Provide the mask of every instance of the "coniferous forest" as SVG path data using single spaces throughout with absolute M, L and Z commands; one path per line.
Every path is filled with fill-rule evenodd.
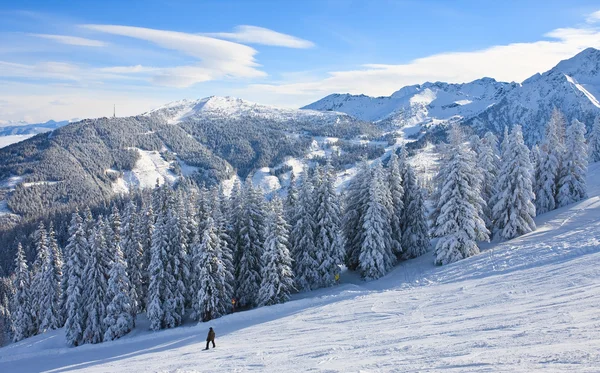
M 161 184 L 150 190 L 133 190 L 104 208 L 75 210 L 64 224 L 67 243 L 60 245 L 55 224 L 38 223 L 30 248 L 17 244 L 12 274 L 0 282 L 0 325 L 4 344 L 63 327 L 68 344 L 75 346 L 118 339 L 133 329 L 140 314 L 147 316 L 151 330 L 174 328 L 190 320 L 205 322 L 233 312 L 286 302 L 292 294 L 337 285 L 343 268 L 358 272 L 364 280 L 374 280 L 386 275 L 400 262 L 429 253 L 437 265 L 449 264 L 479 253 L 478 242 L 513 238 L 535 230 L 534 216 L 587 198 L 585 178 L 588 160 L 600 160 L 600 123 L 597 119 L 586 142 L 585 126 L 576 119 L 569 125 L 557 109 L 546 126 L 545 140 L 529 149 L 525 143 L 520 125 L 505 130 L 500 140 L 492 132 L 467 137 L 459 125 L 449 129 L 448 142 L 439 146 L 440 165 L 432 194 L 427 195 L 408 159 L 406 147 L 400 147 L 382 160 L 361 161 L 354 176 L 341 194 L 336 187 L 337 172 L 329 158 L 294 176 L 282 200 L 277 195 L 267 198 L 249 179 L 236 183 L 228 195 L 219 184 L 204 185 L 182 177 L 175 185 Z M 28 261 L 27 250 L 35 255 Z M 436 240 L 430 249 L 430 237 Z

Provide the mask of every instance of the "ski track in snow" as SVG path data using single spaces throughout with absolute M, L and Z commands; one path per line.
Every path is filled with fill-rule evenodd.
M 402 263 L 389 274 L 378 281 L 362 282 L 355 273 L 343 272 L 342 285 L 297 295 L 288 303 L 232 314 L 207 323 L 188 323 L 180 328 L 150 333 L 146 317 L 139 317 L 136 329 L 120 340 L 74 348 L 65 347 L 64 331 L 60 329 L 0 348 L 0 372 L 260 372 L 568 372 L 597 372 L 600 365 L 600 312 L 597 307 L 600 294 L 600 163 L 590 166 L 588 185 L 591 198 L 537 217 L 538 230 L 508 242 L 482 244 L 482 254 L 447 266 L 435 267 L 430 254 Z M 203 352 L 208 326 L 215 327 L 217 348 Z

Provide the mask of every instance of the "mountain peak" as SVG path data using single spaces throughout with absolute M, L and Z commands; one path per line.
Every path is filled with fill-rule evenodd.
M 559 62 L 549 73 L 554 72 L 559 72 L 570 76 L 575 77 L 579 80 L 586 80 L 586 78 L 594 77 L 594 81 L 600 79 L 600 50 L 593 48 L 587 48 L 571 58 Z

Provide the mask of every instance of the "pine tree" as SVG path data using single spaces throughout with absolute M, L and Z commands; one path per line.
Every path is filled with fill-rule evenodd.
M 103 340 L 106 341 L 117 339 L 128 333 L 133 327 L 133 319 L 131 309 L 132 306 L 130 297 L 131 289 L 131 285 L 126 270 L 127 265 L 124 258 L 118 241 L 115 247 L 115 255 L 112 266 L 110 271 L 106 296 L 110 301 L 106 309 L 106 316 L 103 321 L 106 330 L 104 334 Z
M 38 316 L 38 333 L 42 333 L 48 330 L 56 329 L 62 326 L 60 305 L 61 297 L 60 293 L 61 289 L 61 264 L 60 253 L 54 235 L 52 224 L 48 233 L 41 223 L 38 229 L 38 258 L 43 258 L 34 278 L 35 284 L 34 288 L 37 305 L 35 308 Z
M 362 277 L 366 280 L 378 279 L 384 275 L 392 268 L 395 263 L 396 259 L 390 244 L 391 240 L 389 236 L 390 228 L 390 212 L 386 207 L 385 184 L 383 178 L 383 172 L 380 161 L 376 161 L 372 174 L 371 181 L 369 188 L 369 197 L 366 211 L 363 219 L 362 234 L 362 239 L 359 257 L 359 263 L 358 268 Z
M 152 238 L 154 234 L 154 228 L 155 218 L 154 211 L 152 208 L 152 202 L 143 198 L 136 230 L 137 231 L 142 254 L 141 267 L 141 285 L 139 289 L 136 288 L 137 295 L 140 302 L 139 307 L 139 311 L 147 310 L 148 290 L 150 282 L 149 267 L 150 269 L 151 256 Z
M 410 165 L 406 165 L 403 179 L 405 191 L 403 198 L 404 207 L 401 219 L 402 239 L 402 247 L 405 248 L 403 255 L 404 259 L 414 258 L 423 255 L 428 251 L 430 243 L 427 219 L 427 210 L 422 190 L 418 183 L 412 167 Z
M 271 203 L 271 210 L 267 225 L 267 235 L 265 243 L 265 248 L 262 258 L 263 265 L 262 272 L 262 280 L 259 295 L 259 305 L 271 305 L 285 302 L 289 300 L 290 294 L 294 289 L 294 284 L 293 273 L 291 267 L 291 256 L 288 247 L 288 236 L 289 228 L 284 218 L 282 202 L 276 196 Z
M 258 189 L 254 188 L 250 179 L 248 177 L 243 195 L 243 200 L 242 223 L 239 234 L 238 250 L 241 250 L 238 254 L 239 261 L 236 268 L 236 281 L 237 285 L 236 294 L 240 305 L 253 307 L 257 305 L 258 301 L 258 292 L 260 287 L 262 266 L 261 261 L 264 241 L 265 221 L 265 211 L 262 193 Z
M 15 260 L 15 272 L 13 282 L 15 290 L 15 294 L 13 298 L 13 305 L 12 312 L 13 328 L 14 332 L 13 339 L 16 342 L 35 334 L 35 327 L 32 312 L 30 288 L 30 275 L 26 261 L 24 252 L 21 244 L 19 242 L 17 249 L 17 254 Z
M 289 185 L 287 189 L 287 194 L 285 202 L 284 207 L 285 216 L 286 220 L 290 226 L 294 226 L 295 222 L 293 221 L 295 213 L 295 208 L 298 202 L 298 188 L 297 183 L 296 176 L 293 171 L 290 174 L 290 178 Z
M 506 239 L 510 239 L 532 231 L 536 228 L 534 220 L 535 214 L 535 207 L 533 203 L 534 195 L 532 189 L 532 169 L 528 147 L 524 143 L 520 125 L 515 125 L 510 135 L 508 143 L 502 156 L 502 167 L 498 179 L 497 193 L 492 211 L 494 218 L 494 231 L 496 236 Z
M 481 171 L 482 180 L 481 181 L 481 197 L 487 203 L 482 207 L 483 213 L 482 219 L 483 218 L 488 229 L 491 230 L 493 226 L 493 217 L 492 208 L 494 203 L 493 199 L 496 194 L 497 179 L 499 171 L 500 163 L 498 151 L 498 141 L 495 135 L 491 132 L 487 132 L 479 145 L 477 155 L 477 163 Z
M 228 313 L 232 308 L 231 300 L 234 296 L 235 273 L 234 256 L 233 254 L 234 248 L 231 237 L 229 235 L 230 227 L 228 227 L 229 203 L 221 187 L 218 192 L 218 198 L 219 202 L 215 207 L 213 214 L 221 245 L 220 256 L 220 260 L 223 266 L 224 274 L 224 288 L 223 307 Z
M 314 190 L 311 179 L 305 173 L 303 179 L 296 206 L 294 216 L 295 225 L 292 227 L 290 244 L 293 261 L 293 271 L 295 275 L 295 286 L 298 291 L 307 291 L 318 288 L 320 285 L 321 279 L 319 271 L 319 264 L 315 242 L 315 234 L 316 228 L 315 215 L 313 214 L 314 194 Z
M 32 312 L 36 334 L 41 332 L 40 327 L 41 322 L 46 305 L 43 302 L 45 288 L 44 290 L 44 267 L 46 264 L 49 253 L 47 234 L 44 224 L 41 221 L 37 229 L 34 233 L 35 246 L 36 250 L 36 258 L 33 264 L 33 276 L 31 282 L 31 298 Z
M 194 317 L 199 320 L 208 321 L 221 316 L 228 312 L 225 307 L 227 296 L 225 267 L 221 260 L 221 252 L 222 243 L 219 236 L 219 229 L 213 218 L 209 216 L 206 221 L 206 223 L 201 241 L 196 241 L 200 244 L 194 248 L 194 258 L 193 262 L 195 266 L 194 272 L 198 278 L 198 286 L 193 303 Z
M 131 284 L 129 297 L 131 301 L 131 312 L 135 326 L 135 318 L 137 314 L 141 309 L 142 302 L 140 298 L 143 285 L 143 278 L 144 266 L 143 259 L 144 257 L 143 246 L 141 242 L 141 232 L 138 230 L 140 217 L 138 217 L 137 207 L 133 200 L 129 200 L 123 217 L 121 233 L 123 253 L 127 266 L 127 273 Z
M 169 246 L 167 226 L 168 220 L 166 200 L 159 194 L 155 192 L 155 196 L 161 200 L 155 203 L 158 209 L 155 223 L 154 223 L 150 253 L 150 262 L 148 270 L 149 274 L 149 282 L 147 306 L 146 314 L 150 322 L 150 330 L 158 330 L 166 327 L 165 317 L 166 315 L 165 303 L 170 299 L 168 292 L 169 288 L 166 270 L 166 265 L 168 260 L 166 248 Z
M 540 173 L 538 183 L 539 189 L 535 191 L 536 199 L 535 203 L 537 213 L 541 214 L 555 209 L 557 205 L 556 200 L 557 194 L 560 187 L 559 183 L 559 179 L 562 173 L 562 162 L 564 151 L 564 135 L 562 135 L 564 124 L 564 119 L 561 113 L 555 109 L 550 120 L 547 125 L 545 138 L 540 148 Z
M 564 156 L 561 178 L 559 182 L 560 188 L 558 192 L 557 201 L 559 208 L 581 200 L 587 198 L 587 189 L 586 182 L 588 159 L 587 150 L 587 146 L 585 142 L 585 125 L 575 119 L 567 130 L 566 149 Z
M 593 163 L 600 161 L 600 115 L 595 118 L 595 120 L 591 132 L 589 136 L 588 143 L 589 161 Z
M 102 342 L 105 331 L 104 322 L 106 315 L 106 304 L 107 278 L 108 274 L 105 267 L 106 255 L 108 248 L 105 238 L 106 227 L 103 218 L 99 217 L 96 228 L 90 240 L 88 258 L 84 271 L 84 288 L 83 297 L 85 300 L 85 304 L 87 316 L 82 339 L 83 343 L 98 343 Z
M 346 266 L 351 270 L 357 269 L 359 265 L 359 257 L 361 250 L 363 238 L 363 224 L 365 215 L 369 200 L 369 185 L 371 177 L 371 173 L 367 163 L 364 160 L 358 167 L 358 172 L 350 182 L 346 191 L 345 208 L 343 227 L 346 240 Z M 294 270 L 297 279 L 300 275 L 297 270 Z M 293 260 L 297 260 L 295 255 Z M 292 240 L 292 248 L 294 244 Z
M 188 250 L 187 243 L 187 238 L 189 234 L 187 230 L 187 222 L 184 215 L 183 201 L 179 193 L 168 192 L 168 201 L 167 220 L 168 238 L 167 259 L 168 257 L 167 269 L 169 292 L 172 297 L 169 303 L 168 309 L 172 309 L 172 321 L 167 321 L 167 327 L 176 327 L 182 323 L 185 310 L 185 300 L 187 291 L 186 286 L 187 278 L 189 278 L 189 267 L 187 261 Z
M 446 175 L 446 180 L 441 187 L 437 207 L 440 213 L 435 222 L 434 229 L 436 236 L 440 237 L 435 249 L 435 264 L 440 265 L 452 263 L 479 253 L 479 249 L 476 240 L 487 240 L 489 233 L 481 217 L 482 213 L 481 207 L 484 203 L 480 197 L 478 187 L 479 183 L 478 176 L 471 171 L 475 168 L 475 156 L 473 152 L 464 146 L 460 140 L 453 140 L 450 155 L 441 172 Z M 454 136 L 460 137 L 455 132 Z
M 88 261 L 88 243 L 83 220 L 79 213 L 75 212 L 72 217 L 69 229 L 70 235 L 67 246 L 67 251 L 69 255 L 67 262 L 66 282 L 68 286 L 66 291 L 67 295 L 65 304 L 66 312 L 65 330 L 67 343 L 72 346 L 76 346 L 82 343 L 87 314 L 84 296 L 86 288 L 85 283 L 85 268 Z
M 315 249 L 317 256 L 318 267 L 320 282 L 320 286 L 326 287 L 335 284 L 336 278 L 340 272 L 340 267 L 343 263 L 344 257 L 344 248 L 340 246 L 341 226 L 340 217 L 341 213 L 339 200 L 335 188 L 336 174 L 329 160 L 328 160 L 325 168 L 321 170 L 321 181 L 318 187 L 315 191 L 314 203 L 316 207 L 315 218 Z M 278 209 L 277 202 L 273 206 L 275 210 Z M 288 239 L 286 236 L 286 243 Z
M 390 220 L 391 231 L 390 233 L 392 249 L 397 258 L 401 258 L 405 249 L 402 245 L 402 219 L 404 212 L 404 195 L 405 191 L 403 186 L 404 182 L 402 178 L 402 173 L 397 154 L 392 152 L 388 166 L 388 182 L 390 193 L 391 203 Z

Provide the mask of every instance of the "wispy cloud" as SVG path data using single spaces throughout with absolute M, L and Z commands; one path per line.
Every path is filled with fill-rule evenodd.
M 236 26 L 233 32 L 229 32 L 209 33 L 204 35 L 235 41 L 242 43 L 255 44 L 293 48 L 310 48 L 316 46 L 313 42 L 290 35 L 277 32 L 267 28 L 247 25 Z
M 243 78 L 253 78 L 266 76 L 265 72 L 258 69 L 259 65 L 255 60 L 256 50 L 248 46 L 241 44 L 206 36 L 180 32 L 116 25 L 82 25 L 85 29 L 116 35 L 133 38 L 150 42 L 162 48 L 176 51 L 199 60 L 194 66 L 179 66 L 160 69 L 158 74 L 152 80 L 163 85 L 186 87 L 202 82 L 228 77 Z
M 108 43 L 102 41 L 80 37 L 63 35 L 43 34 L 29 34 L 32 36 L 52 40 L 56 42 L 68 45 L 82 46 L 93 47 L 103 47 L 109 45 Z
M 600 22 L 600 10 L 597 11 L 592 13 L 587 16 L 586 21 L 586 22 L 591 24 L 595 23 Z

